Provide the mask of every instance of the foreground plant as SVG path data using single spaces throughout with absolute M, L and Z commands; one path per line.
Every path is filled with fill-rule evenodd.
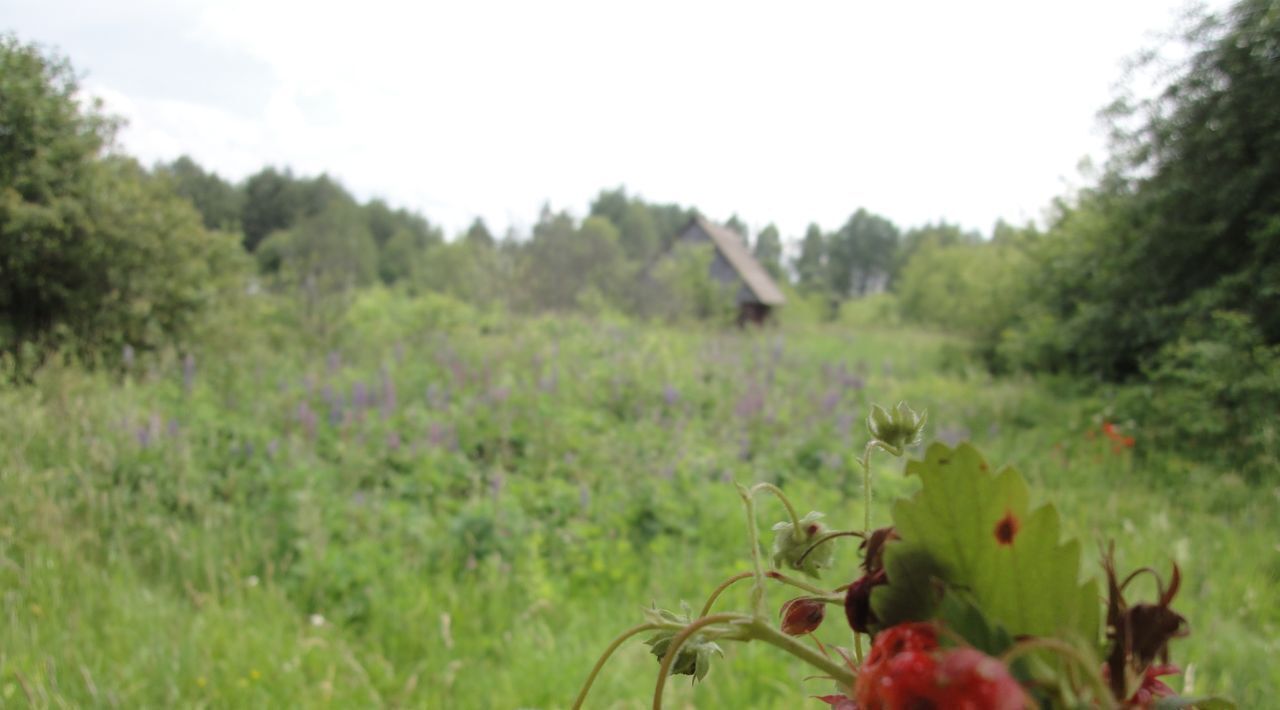
M 596 662 L 573 705 L 581 708 L 594 680 L 612 653 L 627 639 L 644 633 L 659 666 L 652 707 L 660 709 L 668 676 L 684 674 L 701 681 L 726 642 L 765 642 L 820 671 L 817 677 L 834 683 L 834 692 L 814 697 L 838 710 L 1082 708 L 1233 708 L 1220 698 L 1180 699 L 1159 677 L 1179 672 L 1169 661 L 1169 642 L 1188 633 L 1187 621 L 1171 607 L 1181 583 L 1176 565 L 1168 581 L 1146 566 L 1121 579 L 1110 547 L 1104 552 L 1105 598 L 1095 578 L 1080 579 L 1080 544 L 1060 539 L 1059 513 L 1050 504 L 1031 509 L 1027 482 L 1011 467 L 994 473 L 973 446 L 932 444 L 923 460 L 909 462 L 905 471 L 921 480 L 919 491 L 892 504 L 892 527 L 870 529 L 870 455 L 878 449 L 898 458 L 920 440 L 926 417 L 901 404 L 890 411 L 874 406 L 868 420 L 870 438 L 862 458 L 865 515 L 862 530 L 831 530 L 817 511 L 801 516 L 782 490 L 768 483 L 738 489 L 746 511 L 752 567 L 717 584 L 697 615 L 650 609 L 645 622 L 619 635 Z M 829 590 L 791 573 L 814 579 L 836 566 L 836 544 L 844 537 L 861 538 L 858 576 Z M 773 526 L 772 570 L 764 569 L 756 515 L 756 497 L 763 492 L 778 498 L 788 518 Z M 825 622 L 827 605 L 840 605 L 852 634 L 852 650 L 826 646 L 812 634 Z M 731 585 L 752 581 L 747 611 L 711 613 L 718 599 Z M 1157 600 L 1134 603 L 1124 597 L 1131 582 L 1145 573 L 1156 579 Z M 769 585 L 791 586 L 793 595 L 773 614 L 765 597 Z M 864 635 L 872 641 L 863 656 Z

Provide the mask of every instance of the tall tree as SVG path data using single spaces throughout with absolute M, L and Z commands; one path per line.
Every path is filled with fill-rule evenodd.
M 796 273 L 798 285 L 803 289 L 811 292 L 821 290 L 825 284 L 827 249 L 827 240 L 818 224 L 810 224 L 801 243 L 800 251 L 793 263 L 793 267 Z
M 899 231 L 889 220 L 859 208 L 832 238 L 828 249 L 828 262 L 829 284 L 834 294 L 840 297 L 860 296 L 886 284 L 898 245 Z
M 239 231 L 243 198 L 241 191 L 233 184 L 224 180 L 215 173 L 206 171 L 191 158 L 184 155 L 170 163 L 157 166 L 156 173 L 170 180 L 175 193 L 189 200 L 199 212 L 206 228 L 233 231 Z
M 784 275 L 782 264 L 783 247 L 779 231 L 775 225 L 771 223 L 764 228 L 757 236 L 753 249 L 754 255 L 764 268 L 776 279 L 781 279 Z
M 744 245 L 750 244 L 750 235 L 748 226 L 735 213 L 725 222 L 725 226 L 740 236 Z
M 1063 203 L 1039 251 L 1034 304 L 1019 332 L 1036 341 L 1025 349 L 1038 353 L 1037 364 L 1119 380 L 1141 375 L 1144 365 L 1186 333 L 1215 327 L 1215 312 L 1233 311 L 1246 315 L 1267 345 L 1280 343 L 1280 132 L 1280 8 L 1274 0 L 1240 0 L 1224 16 L 1203 18 L 1184 37 L 1175 53 L 1187 59 L 1171 72 L 1165 64 L 1155 69 L 1172 78 L 1157 95 L 1144 99 L 1124 96 L 1109 109 L 1113 132 L 1113 158 L 1098 185 Z
M 468 243 L 479 247 L 492 248 L 495 244 L 495 240 L 487 226 L 482 218 L 476 217 L 465 233 L 463 239 Z
M 112 139 L 115 122 L 101 113 L 99 104 L 81 105 L 75 73 L 66 60 L 17 41 L 13 36 L 0 35 L 0 346 L 13 351 L 22 343 L 66 344 L 85 354 L 118 353 L 121 346 L 155 347 L 189 332 L 203 310 L 229 294 L 240 273 L 237 257 L 243 258 L 231 236 L 207 232 L 192 204 L 174 194 L 169 181 L 153 177 L 128 158 L 102 156 Z

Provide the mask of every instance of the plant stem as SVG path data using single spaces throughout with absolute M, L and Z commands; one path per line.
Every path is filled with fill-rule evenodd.
M 1003 654 L 999 659 L 1008 667 L 1014 660 L 1037 650 L 1049 651 L 1073 662 L 1083 670 L 1096 696 L 1095 700 L 1103 710 L 1108 710 L 1117 706 L 1107 685 L 1097 670 L 1098 665 L 1085 656 L 1078 648 L 1057 639 L 1049 638 L 1034 638 L 1017 644 Z
M 870 457 L 873 450 L 878 448 L 896 457 L 900 457 L 904 453 L 903 449 L 892 447 L 876 439 L 871 439 L 866 446 L 860 463 L 863 469 L 864 517 L 864 532 L 869 536 L 871 532 L 871 490 Z
M 743 572 L 738 574 L 734 575 L 723 582 L 711 593 L 700 613 L 698 617 L 703 617 L 707 616 L 718 597 L 728 588 L 737 582 L 754 576 L 754 572 Z
M 740 614 L 725 613 L 702 617 L 687 626 L 673 638 L 661 663 L 653 704 L 654 710 L 662 710 L 662 696 L 666 680 L 680 648 L 694 633 L 710 625 L 735 621 L 744 623 L 746 633 L 742 641 L 760 640 L 774 646 L 821 670 L 843 686 L 851 688 L 857 678 L 850 669 L 834 661 L 795 638 L 788 636 L 765 621 Z
M 877 443 L 874 439 L 866 445 L 861 461 L 861 465 L 863 469 L 864 519 L 864 534 L 870 535 L 871 529 L 870 519 L 871 513 L 871 493 L 870 456 Z
M 772 571 L 766 572 L 766 577 L 773 579 L 781 583 L 789 585 L 822 597 L 826 597 L 832 593 L 828 590 L 825 590 L 797 579 L 788 576 L 776 571 Z
M 585 681 L 572 706 L 573 710 L 579 710 L 582 706 L 588 693 L 600 671 L 616 649 L 626 640 L 639 633 L 660 627 L 654 624 L 648 623 L 638 625 L 625 631 L 613 640 L 598 659 Z
M 802 564 L 809 554 L 813 552 L 818 546 L 829 540 L 841 537 L 850 536 L 866 539 L 866 534 L 858 531 L 832 531 L 817 537 L 795 562 L 798 564 Z
M 793 529 L 799 534 L 801 530 L 801 526 L 800 519 L 795 508 L 787 496 L 776 486 L 770 483 L 762 482 L 754 485 L 750 490 L 750 494 L 753 496 L 759 491 L 764 490 L 769 492 L 779 499 L 786 509 L 793 525 Z
M 813 648 L 773 627 L 757 620 L 751 624 L 751 637 L 771 644 L 810 664 L 832 677 L 836 682 L 851 688 L 857 676 L 847 667 L 834 661 Z
M 661 662 L 654 695 L 653 706 L 654 710 L 661 710 L 663 691 L 672 666 L 680 648 L 688 638 L 702 628 L 718 623 L 747 620 L 751 618 L 744 615 L 735 613 L 722 613 L 699 618 L 686 626 L 673 637 Z
M 754 500 L 752 493 L 739 484 L 739 492 L 744 502 L 747 514 L 748 534 L 753 566 L 754 584 L 751 595 L 751 612 L 758 618 L 764 618 L 764 570 L 760 552 Z

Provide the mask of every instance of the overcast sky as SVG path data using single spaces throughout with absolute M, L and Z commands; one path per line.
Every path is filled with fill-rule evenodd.
M 309 175 L 327 171 L 363 199 L 375 196 L 415 209 L 454 232 L 480 215 L 499 233 L 510 224 L 526 230 L 544 201 L 581 215 L 600 188 L 622 185 L 650 200 L 695 205 L 719 221 L 736 212 L 755 229 L 775 221 L 787 237 L 798 237 L 811 220 L 833 230 L 861 205 L 906 227 L 943 218 L 986 233 L 996 219 L 1039 219 L 1052 198 L 1081 183 L 1076 167 L 1085 156 L 1103 157 L 1104 140 L 1096 116 L 1122 77 L 1122 62 L 1174 25 L 1185 0 L 1111 0 L 972 2 L 629 2 L 328 2 L 247 0 L 0 0 L 0 28 L 62 51 L 86 77 L 84 85 L 130 122 L 121 143 L 147 164 L 188 154 L 225 177 L 237 180 L 271 163 Z

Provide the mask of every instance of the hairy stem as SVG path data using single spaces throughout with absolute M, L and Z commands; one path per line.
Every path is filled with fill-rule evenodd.
M 825 590 L 797 579 L 788 576 L 780 572 L 772 570 L 766 573 L 766 577 L 787 585 L 789 585 L 819 596 L 825 597 L 831 594 L 830 590 Z
M 864 516 L 864 531 L 868 536 L 871 532 L 871 481 L 870 458 L 872 451 L 878 448 L 896 457 L 900 457 L 903 453 L 902 449 L 894 447 L 876 439 L 872 439 L 867 444 L 860 462 L 863 470 Z
M 848 536 L 857 537 L 865 539 L 866 533 L 858 531 L 831 531 L 820 536 L 796 559 L 796 564 L 802 564 L 809 554 L 813 552 L 819 545 L 832 539 Z
M 672 666 L 680 648 L 692 635 L 704 627 L 719 623 L 747 620 L 751 618 L 741 614 L 731 613 L 722 613 L 699 618 L 686 626 L 673 637 L 661 662 L 654 695 L 653 706 L 654 710 L 661 710 L 663 691 Z
M 787 496 L 776 486 L 770 483 L 762 482 L 754 485 L 750 490 L 750 494 L 753 496 L 758 492 L 762 490 L 770 492 L 779 499 L 786 509 L 795 530 L 798 534 L 801 528 L 800 519 L 795 508 Z
M 866 445 L 861 461 L 863 472 L 864 516 L 864 534 L 870 535 L 871 530 L 870 518 L 871 512 L 871 493 L 870 456 L 876 445 L 876 441 L 872 440 Z
M 598 659 L 585 681 L 572 706 L 573 710 L 580 710 L 596 678 L 611 655 L 625 641 L 635 635 L 648 630 L 659 628 L 656 624 L 647 623 L 635 626 L 625 631 L 614 639 Z
M 753 494 L 743 486 L 739 485 L 739 492 L 744 502 L 747 514 L 748 534 L 753 567 L 754 584 L 751 595 L 751 608 L 752 614 L 759 618 L 764 618 L 764 570 L 761 558 Z
M 704 617 L 709 614 L 715 602 L 724 591 L 737 582 L 754 576 L 754 572 L 742 572 L 727 579 L 714 589 L 701 610 L 699 617 Z
M 817 650 L 771 626 L 755 620 L 751 627 L 751 637 L 774 645 L 827 674 L 843 686 L 851 688 L 856 678 L 852 670 L 846 666 L 836 662 Z

